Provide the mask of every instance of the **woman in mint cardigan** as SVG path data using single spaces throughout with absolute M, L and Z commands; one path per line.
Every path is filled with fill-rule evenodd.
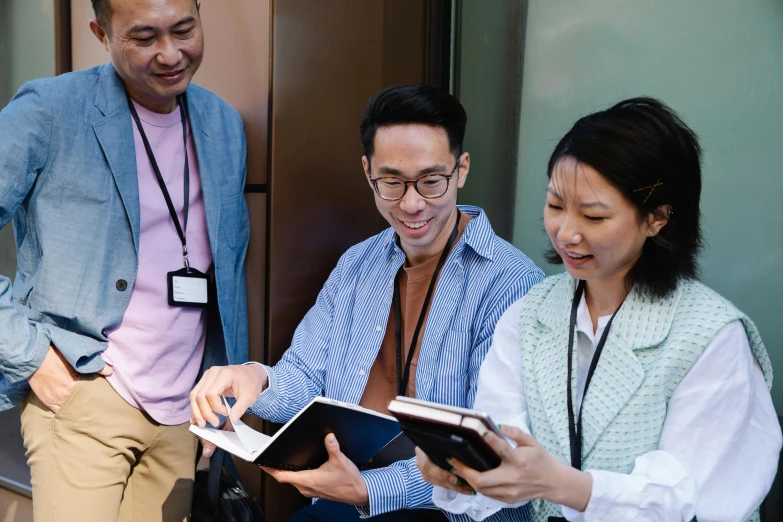
M 489 413 L 516 447 L 490 433 L 485 437 L 503 459 L 499 468 L 481 473 L 453 460 L 451 472 L 440 469 L 417 449 L 417 463 L 425 478 L 436 486 L 433 499 L 438 507 L 479 520 L 516 520 L 625 521 L 731 521 L 754 520 L 774 478 L 781 446 L 781 431 L 769 393 L 773 376 L 767 352 L 752 321 L 725 299 L 696 280 L 700 233 L 701 150 L 695 135 L 665 103 L 649 98 L 634 98 L 580 119 L 557 145 L 549 161 L 544 223 L 551 242 L 550 261 L 565 264 L 566 273 L 547 278 L 511 307 L 498 322 L 491 349 L 481 370 L 475 408 Z

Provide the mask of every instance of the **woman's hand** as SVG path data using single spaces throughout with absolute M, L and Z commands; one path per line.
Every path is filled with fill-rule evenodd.
M 429 458 L 420 448 L 416 447 L 416 464 L 423 477 L 428 483 L 456 491 L 456 492 L 468 495 L 474 495 L 475 491 L 462 480 L 453 472 L 446 471 L 431 461 Z
M 591 475 L 577 470 L 559 461 L 551 455 L 530 435 L 510 426 L 505 426 L 501 429 L 505 435 L 517 443 L 517 447 L 513 448 L 504 440 L 490 432 L 485 435 L 485 439 L 501 458 L 501 466 L 482 473 L 468 467 L 455 459 L 449 461 L 453 467 L 452 473 L 444 472 L 448 475 L 456 475 L 465 481 L 475 491 L 491 498 L 510 504 L 537 498 L 542 498 L 556 504 L 565 505 L 580 512 L 584 511 L 590 498 L 592 483 Z M 464 493 L 464 490 L 456 489 L 452 477 L 436 473 L 430 468 L 420 466 L 424 478 L 429 482 Z

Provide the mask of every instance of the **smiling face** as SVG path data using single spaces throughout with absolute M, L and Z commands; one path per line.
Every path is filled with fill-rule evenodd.
M 457 212 L 456 204 L 458 188 L 463 187 L 468 174 L 470 161 L 469 154 L 463 153 L 459 160 L 459 168 L 453 171 L 458 159 L 451 151 L 447 133 L 443 128 L 417 124 L 383 126 L 377 130 L 374 141 L 374 151 L 370 162 L 366 156 L 361 159 L 368 180 L 383 177 L 393 177 L 403 180 L 414 180 L 429 174 L 454 174 L 444 195 L 433 199 L 424 198 L 416 190 L 413 184 L 409 184 L 406 193 L 401 199 L 394 201 L 384 200 L 373 190 L 378 210 L 399 235 L 401 245 L 411 265 L 418 264 L 439 254 L 445 247 L 456 220 Z
M 636 207 L 617 189 L 593 168 L 566 157 L 556 164 L 550 178 L 544 212 L 544 222 L 546 231 L 554 248 L 563 260 L 566 269 L 572 277 L 588 281 L 622 281 L 640 257 L 647 238 L 656 235 L 667 221 L 654 214 L 650 214 L 643 219 Z
M 194 0 L 111 0 L 111 30 L 107 32 L 94 19 L 90 24 L 92 31 L 102 42 L 109 53 L 113 64 L 133 99 L 144 107 L 156 112 L 167 113 L 176 108 L 176 96 L 184 92 L 202 61 L 204 44 L 203 35 L 197 4 Z

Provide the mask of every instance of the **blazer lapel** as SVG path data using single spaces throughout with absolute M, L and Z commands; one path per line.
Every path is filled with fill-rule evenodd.
M 555 436 L 559 442 L 563 453 L 568 459 L 570 454 L 570 443 L 568 425 L 566 376 L 568 335 L 567 328 L 552 329 L 545 332 L 540 338 L 542 348 L 535 352 L 532 359 L 533 370 L 538 388 L 538 393 L 548 422 Z M 576 386 L 575 373 L 573 373 L 572 385 Z
M 565 276 L 552 289 L 542 302 L 537 313 L 537 320 L 544 326 L 541 330 L 537 349 L 532 357 L 532 373 L 538 386 L 538 393 L 549 424 L 561 446 L 563 454 L 570 459 L 570 443 L 568 426 L 566 370 L 567 366 L 570 308 L 575 290 L 575 283 L 572 278 Z M 572 387 L 576 390 L 576 370 L 572 376 Z M 576 364 L 575 350 L 572 364 Z
M 682 290 L 681 286 L 670 296 L 663 299 L 653 299 L 634 290 L 629 294 L 617 315 L 611 328 L 587 393 L 584 399 L 582 455 L 584 460 L 593 448 L 601 435 L 643 384 L 645 375 L 641 364 L 634 352 L 660 345 L 667 337 Z
M 668 334 L 682 291 L 681 285 L 672 295 L 664 299 L 653 299 L 633 289 L 615 318 L 583 404 L 582 458 L 586 458 L 602 434 L 644 382 L 644 370 L 634 352 L 661 344 Z M 570 455 L 570 442 L 568 428 L 566 375 L 568 334 L 571 305 L 576 286 L 575 279 L 565 276 L 552 289 L 542 302 L 536 317 L 542 327 L 538 344 L 539 348 L 533 356 L 531 371 L 539 388 L 538 392 L 548 420 L 566 455 Z M 577 353 L 575 349 L 571 351 L 573 368 L 576 369 Z M 576 370 L 572 376 L 572 390 L 576 390 Z
M 630 345 L 615 332 L 613 326 L 609 333 L 607 340 L 583 402 L 582 426 L 582 460 L 586 458 L 602 434 L 644 382 L 644 371 Z
M 123 83 L 110 63 L 103 67 L 99 80 L 100 84 L 95 102 L 96 107 L 100 110 L 104 117 L 93 123 L 93 128 L 110 169 L 127 215 L 132 232 L 134 244 L 137 254 L 139 247 L 140 221 L 139 194 L 134 139 L 131 117 L 128 107 Z
M 220 186 L 217 180 L 219 166 L 215 164 L 214 158 L 210 151 L 210 143 L 209 126 L 204 114 L 202 105 L 193 89 L 189 88 L 187 92 L 188 96 L 188 108 L 190 119 L 190 127 L 196 150 L 208 232 L 213 260 L 218 260 L 218 246 L 219 240 L 221 199 L 220 194 Z

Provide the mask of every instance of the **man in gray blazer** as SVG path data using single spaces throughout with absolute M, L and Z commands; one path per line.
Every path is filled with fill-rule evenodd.
M 250 222 L 243 194 L 246 171 L 246 143 L 240 115 L 213 93 L 190 83 L 203 56 L 203 34 L 196 0 L 93 0 L 96 16 L 89 26 L 111 56 L 111 64 L 26 84 L 0 114 L 0 228 L 13 220 L 19 265 L 13 286 L 8 274 L 0 275 L 0 410 L 22 403 L 22 430 L 32 477 L 35 520 L 124 521 L 186 520 L 190 512 L 196 446 L 188 430 L 190 417 L 188 394 L 201 371 L 210 366 L 241 363 L 247 360 L 247 320 L 244 263 Z

